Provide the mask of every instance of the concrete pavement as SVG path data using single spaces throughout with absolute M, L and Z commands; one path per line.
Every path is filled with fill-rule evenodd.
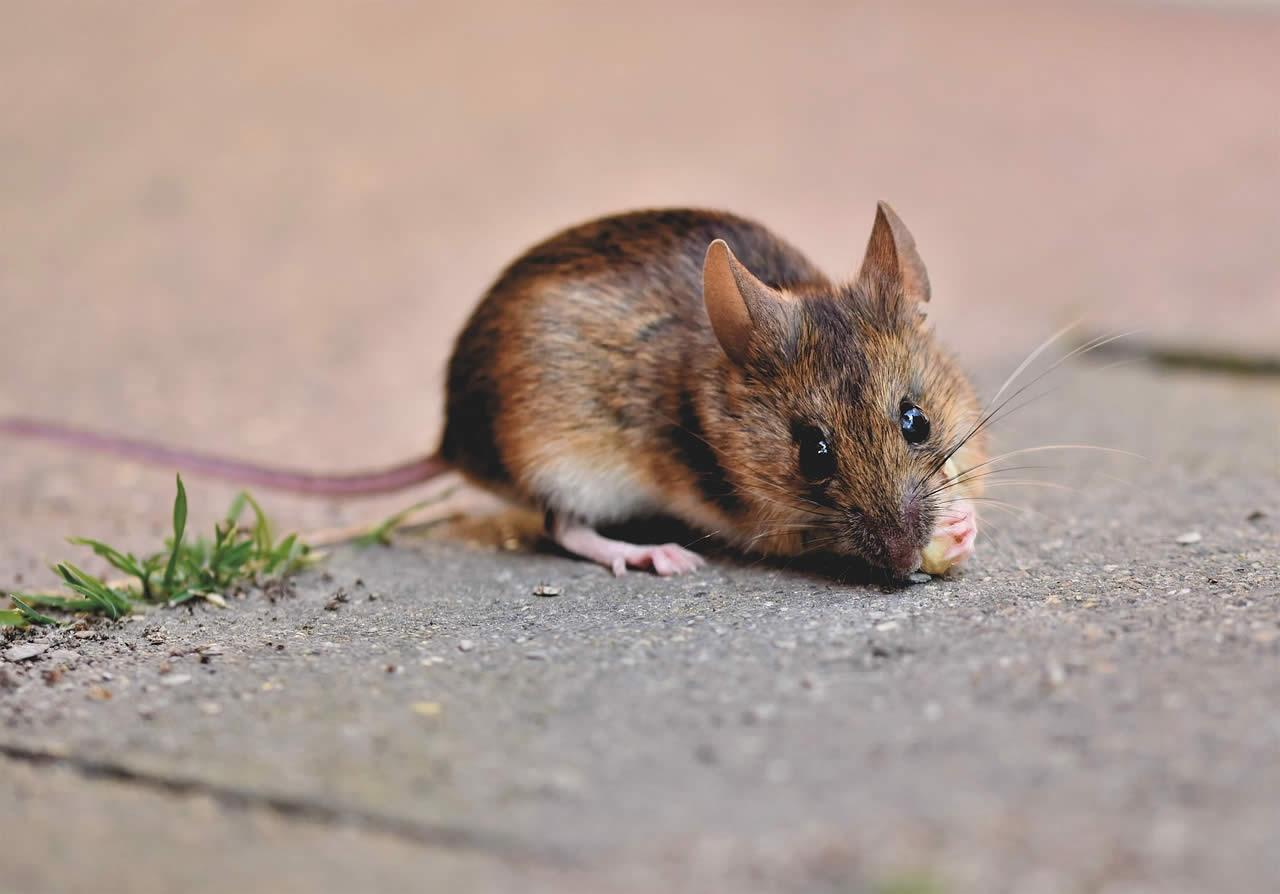
M 334 890 L 1179 892 L 1267 890 L 1277 873 L 1280 604 L 1280 394 L 1274 381 L 1081 362 L 996 431 L 1004 448 L 1079 442 L 1135 451 L 1143 460 L 1069 451 L 1029 475 L 1070 487 L 1008 489 L 1026 516 L 991 509 L 979 558 L 959 577 L 898 590 L 720 557 L 694 578 L 611 577 L 525 541 L 503 550 L 507 521 L 476 520 L 370 551 L 341 550 L 275 603 L 255 591 L 231 603 L 31 636 L 41 655 L 0 662 L 0 890 Z M 442 360 L 458 323 L 499 267 L 528 243 L 589 214 L 667 202 L 726 206 L 764 219 L 837 271 L 859 256 L 875 198 L 889 198 L 914 230 L 934 281 L 937 326 L 991 394 L 1024 353 L 1070 318 L 1096 328 L 1274 352 L 1280 317 L 1275 208 L 1280 206 L 1280 132 L 1268 115 L 1280 77 L 1280 19 L 1248 7 L 867 5 L 586 8 L 569 4 L 333 8 L 279 2 L 106 10 L 52 3 L 15 6 L 0 33 L 0 301 L 6 332 L 0 412 L 44 412 L 104 428 L 320 469 L 377 465 L 428 450 L 439 423 Z M 44 587 L 70 533 L 150 549 L 168 524 L 172 474 L 25 445 L 0 444 L 0 587 Z M 374 520 L 417 497 L 335 504 L 259 494 L 286 527 Z M 206 530 L 234 489 L 189 479 L 193 526 Z
M 1076 490 L 1012 496 L 1040 514 L 1006 522 L 961 577 L 898 589 L 719 559 L 702 573 L 670 581 L 636 573 L 619 580 L 567 557 L 481 544 L 448 529 L 383 548 L 345 552 L 299 579 L 296 596 L 271 601 L 254 592 L 225 610 L 161 611 L 78 638 L 72 630 L 43 635 L 45 654 L 2 666 L 6 780 L 36 812 L 10 811 L 0 823 L 33 890 L 110 877 L 129 890 L 165 889 L 194 858 L 210 875 L 184 884 L 211 890 L 226 883 L 205 844 L 231 840 L 264 889 L 344 890 L 364 872 L 388 889 L 510 889 L 543 883 L 546 890 L 867 890 L 901 879 L 930 878 L 944 891 L 1262 891 L 1276 872 L 1280 673 L 1280 500 L 1275 451 L 1256 426 L 1280 426 L 1280 396 L 1273 382 L 1163 376 L 1136 369 L 1089 374 L 1009 421 L 1007 443 L 1081 441 L 1146 452 L 1146 462 L 1072 457 L 1050 476 Z M 70 848 L 49 798 L 77 812 L 68 836 L 126 796 L 183 816 L 154 836 L 125 835 L 119 848 Z M 304 854 L 341 840 L 343 872 L 319 874 Z M 70 786 L 66 769 L 114 778 Z M 246 822 L 275 828 L 261 840 L 243 840 Z M 28 764 L 37 755 L 58 759 L 46 778 Z M 542 583 L 564 588 L 558 597 L 533 595 Z M 303 868 L 270 858 L 278 848 Z

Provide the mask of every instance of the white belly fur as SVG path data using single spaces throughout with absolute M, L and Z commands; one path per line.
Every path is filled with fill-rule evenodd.
M 622 521 L 659 512 L 664 509 L 658 498 L 628 463 L 605 459 L 598 455 L 589 460 L 561 454 L 555 457 L 540 458 L 527 474 L 527 484 L 530 491 L 544 500 L 549 508 L 572 515 L 592 525 Z

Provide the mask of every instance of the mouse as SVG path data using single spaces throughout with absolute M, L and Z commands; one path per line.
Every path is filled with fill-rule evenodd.
M 831 279 L 795 247 L 757 222 L 720 210 L 666 209 L 625 212 L 570 227 L 527 250 L 502 271 L 458 334 L 447 367 L 444 429 L 436 451 L 390 468 L 345 475 L 286 470 L 20 416 L 0 419 L 0 434 L 31 437 L 274 489 L 338 497 L 397 491 L 454 470 L 474 484 L 545 514 L 547 535 L 564 550 L 619 574 L 643 568 L 664 576 L 694 571 L 706 560 L 686 545 L 630 543 L 601 532 L 639 518 L 666 517 L 742 553 L 789 558 L 817 554 L 873 565 L 900 579 L 920 570 L 940 574 L 973 555 L 986 448 L 982 412 L 975 389 L 952 354 L 940 346 L 925 315 L 931 296 L 929 277 L 910 231 L 887 203 L 879 202 L 860 268 L 848 279 Z

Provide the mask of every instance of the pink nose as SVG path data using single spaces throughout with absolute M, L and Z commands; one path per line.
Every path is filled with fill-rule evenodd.
M 917 570 L 921 563 L 921 551 L 914 539 L 907 535 L 895 534 L 885 538 L 884 545 L 890 569 L 897 575 L 904 577 Z

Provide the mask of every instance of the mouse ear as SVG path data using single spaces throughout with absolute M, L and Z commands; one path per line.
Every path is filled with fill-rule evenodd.
M 751 332 L 763 323 L 771 307 L 782 298 L 758 279 L 737 260 L 723 239 L 717 239 L 710 244 L 705 255 L 703 273 L 703 295 L 706 308 L 715 335 L 730 359 L 741 365 L 747 361 Z
M 914 239 L 899 217 L 885 201 L 878 202 L 876 218 L 858 279 L 877 279 L 901 284 L 903 292 L 908 300 L 928 302 L 930 298 L 930 284 L 925 266 L 916 248 Z

